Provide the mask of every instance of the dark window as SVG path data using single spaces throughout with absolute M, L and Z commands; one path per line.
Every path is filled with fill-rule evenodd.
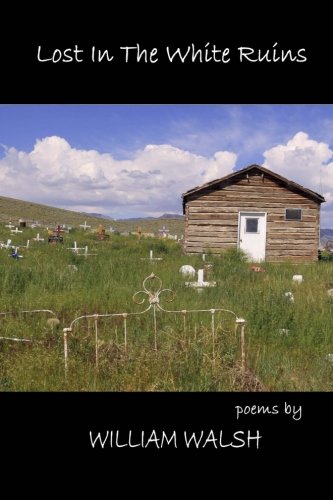
M 293 221 L 301 221 L 302 219 L 302 210 L 300 209 L 286 209 L 286 220 Z
M 246 218 L 246 233 L 258 233 L 258 218 Z

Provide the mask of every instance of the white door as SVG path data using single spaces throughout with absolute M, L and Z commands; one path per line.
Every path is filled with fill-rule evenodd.
M 239 248 L 248 254 L 250 260 L 257 262 L 261 261 L 265 259 L 266 237 L 266 213 L 260 212 L 239 212 Z

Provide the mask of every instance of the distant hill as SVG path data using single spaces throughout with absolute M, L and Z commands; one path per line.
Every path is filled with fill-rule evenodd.
M 333 229 L 321 229 L 320 232 L 320 239 L 321 245 L 323 245 L 324 246 L 328 240 L 332 240 L 333 238 Z
M 53 207 L 46 205 L 0 196 L 0 222 L 7 222 L 11 220 L 13 224 L 17 224 L 20 218 L 28 223 L 37 221 L 42 224 L 46 225 L 63 224 L 77 226 L 84 223 L 85 219 L 89 225 L 98 225 L 102 223 L 106 224 L 110 224 L 110 219 L 106 218 L 101 218 L 81 212 L 72 211 Z
M 140 221 L 138 220 L 150 221 L 148 220 L 154 221 L 163 219 L 174 219 L 183 220 L 183 215 L 175 214 L 167 214 L 167 213 L 157 217 L 151 217 L 153 216 L 147 217 L 134 217 L 122 219 L 115 219 L 118 221 Z
M 69 226 L 78 227 L 86 221 L 93 231 L 102 223 L 107 229 L 111 225 L 116 230 L 121 231 L 136 231 L 139 225 L 144 232 L 153 232 L 157 233 L 162 226 L 166 226 L 170 231 L 170 233 L 179 235 L 183 234 L 183 217 L 177 214 L 166 214 L 157 218 L 142 218 L 115 220 L 102 214 L 96 213 L 77 212 L 53 207 L 46 205 L 0 196 L 0 223 L 7 223 L 11 220 L 13 224 L 18 224 L 20 218 L 29 224 L 37 222 L 46 226 L 53 226 L 56 224 L 65 224 Z
M 160 219 L 182 219 L 183 221 L 184 216 L 179 214 L 172 214 L 166 213 L 157 218 Z
M 321 229 L 320 232 L 320 237 L 322 238 L 328 236 L 326 237 L 333 238 L 333 229 Z
M 92 217 L 104 219 L 114 220 L 113 218 L 99 213 L 93 213 L 81 212 L 85 215 Z

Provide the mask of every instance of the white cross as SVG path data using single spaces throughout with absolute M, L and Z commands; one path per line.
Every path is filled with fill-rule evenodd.
M 83 250 L 86 248 L 80 247 L 77 246 L 77 242 L 75 240 L 74 245 L 74 247 L 70 248 L 66 248 L 72 250 L 73 252 L 78 254 L 79 252 L 79 250 Z
M 15 229 L 16 230 L 11 230 L 12 235 L 13 234 L 22 233 L 23 231 L 22 230 L 18 230 L 17 226 Z
M 95 253 L 88 253 L 88 246 L 85 246 L 84 251 L 84 253 L 80 254 L 79 252 L 78 255 L 82 256 L 87 257 L 91 255 L 98 255 Z
M 157 261 L 163 260 L 163 258 L 159 258 L 153 257 L 153 252 L 154 251 L 150 250 L 150 254 L 149 258 L 141 258 L 141 260 Z
M 34 239 L 34 241 L 39 241 L 37 242 L 41 241 L 44 241 L 44 238 L 40 238 L 39 233 L 37 233 L 37 237 L 32 239 Z
M 86 224 L 86 220 L 83 225 L 82 223 L 81 225 L 79 226 L 84 228 L 85 231 L 88 227 L 89 229 L 91 226 Z
M 12 242 L 10 238 L 9 240 L 8 238 L 7 243 L 0 243 L 1 248 L 5 248 L 7 249 L 11 247 L 11 242 Z
M 203 288 L 210 287 L 214 287 L 216 286 L 216 282 L 210 282 L 204 281 L 204 269 L 199 269 L 198 271 L 198 275 L 197 282 L 186 282 L 185 285 L 191 287 L 193 287 L 199 290 L 200 290 Z

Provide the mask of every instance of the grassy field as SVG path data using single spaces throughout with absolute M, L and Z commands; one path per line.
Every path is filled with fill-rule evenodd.
M 138 240 L 135 236 L 112 235 L 106 242 L 97 241 L 94 233 L 77 230 L 65 235 L 64 245 L 31 242 L 30 249 L 21 251 L 23 259 L 14 260 L 7 249 L 0 250 L 0 311 L 15 313 L 0 316 L 0 337 L 23 338 L 34 342 L 24 343 L 0 340 L 0 391 L 236 391 L 240 390 L 293 391 L 331 391 L 333 387 L 333 364 L 327 355 L 333 353 L 332 322 L 333 301 L 326 292 L 333 287 L 332 263 L 327 262 L 308 264 L 264 264 L 264 273 L 254 273 L 238 252 L 232 251 L 216 257 L 208 255 L 206 259 L 213 264 L 211 278 L 217 282 L 216 288 L 204 289 L 201 293 L 184 285 L 185 280 L 178 271 L 181 265 L 190 263 L 195 269 L 202 268 L 201 257 L 183 255 L 180 244 L 171 240 L 147 239 Z M 235 337 L 233 324 L 229 316 L 216 315 L 216 341 L 212 353 L 211 314 L 188 314 L 185 330 L 182 315 L 157 313 L 157 332 L 158 350 L 154 351 L 153 318 L 152 312 L 127 318 L 127 351 L 124 347 L 123 318 L 99 320 L 99 367 L 95 367 L 95 341 L 93 320 L 82 320 L 68 339 L 69 354 L 67 380 L 64 376 L 63 328 L 68 327 L 74 318 L 84 314 L 135 312 L 143 311 L 147 305 L 137 305 L 132 300 L 133 294 L 142 289 L 142 282 L 152 271 L 160 277 L 164 287 L 175 291 L 173 303 L 165 303 L 166 293 L 160 296 L 162 306 L 171 310 L 225 308 L 246 319 L 247 371 L 243 374 L 240 370 L 239 336 Z M 18 312 L 33 309 L 49 309 L 55 312 L 60 325 L 47 324 L 48 314 L 40 313 L 34 315 Z M 89 245 L 89 252 L 98 254 L 86 258 L 73 254 L 69 249 L 75 241 L 81 246 Z M 23 234 L 13 235 L 12 240 L 21 245 L 36 235 L 36 229 L 25 229 Z M 148 256 L 152 248 L 155 257 L 163 257 L 161 261 L 152 262 L 140 259 Z M 1 224 L 0 240 L 6 241 L 10 231 Z M 304 282 L 298 285 L 292 281 L 293 274 L 303 274 Z M 291 291 L 295 301 L 291 303 L 284 294 Z M 46 231 L 40 230 L 40 235 L 47 238 Z

